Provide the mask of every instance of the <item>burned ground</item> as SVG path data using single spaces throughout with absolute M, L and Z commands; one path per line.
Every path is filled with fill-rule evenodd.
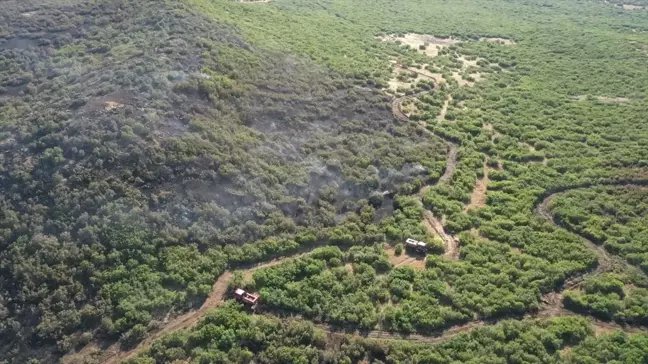
M 334 226 L 338 213 L 364 207 L 363 200 L 380 191 L 407 188 L 410 182 L 431 178 L 442 163 L 425 164 L 432 154 L 443 160 L 444 146 L 411 126 L 394 124 L 385 96 L 380 91 L 354 86 L 352 81 L 305 59 L 248 44 L 234 27 L 202 17 L 182 3 L 114 0 L 98 3 L 87 1 L 3 1 L 0 28 L 0 154 L 2 197 L 0 253 L 0 307 L 8 322 L 1 328 L 4 358 L 27 352 L 25 344 L 65 352 L 91 334 L 137 340 L 137 328 L 171 311 L 193 305 L 206 296 L 211 280 L 223 270 L 225 255 L 213 250 L 295 231 L 300 228 Z M 174 275 L 175 254 L 185 255 L 179 261 L 195 262 L 196 273 L 192 278 Z M 42 269 L 24 275 L 20 266 L 38 266 Z M 135 269 L 138 261 L 140 273 L 114 274 Z M 243 260 L 252 253 L 246 251 L 236 259 Z

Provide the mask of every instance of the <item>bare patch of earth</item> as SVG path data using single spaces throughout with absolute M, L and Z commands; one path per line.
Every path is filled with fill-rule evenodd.
M 591 96 L 594 100 L 599 101 L 605 103 L 627 103 L 631 101 L 629 98 L 619 97 L 597 96 Z M 578 102 L 582 102 L 586 101 L 591 98 L 590 97 L 589 95 L 580 95 L 572 98 L 572 100 Z
M 478 63 L 477 65 L 478 59 L 472 60 L 468 60 L 466 57 L 462 56 L 458 58 L 463 62 L 463 69 L 467 69 L 469 67 L 478 67 Z
M 381 36 L 376 38 L 382 41 L 400 42 L 413 48 L 418 52 L 426 55 L 430 57 L 434 57 L 438 55 L 440 49 L 459 42 L 459 40 L 452 38 L 439 38 L 432 35 L 408 33 L 401 37 L 394 35 Z
M 84 110 L 89 112 L 104 111 L 110 111 L 124 107 L 126 105 L 132 105 L 135 101 L 135 96 L 132 92 L 128 91 L 116 91 L 107 95 L 94 98 L 88 101 L 84 106 Z
M 402 67 L 399 65 L 395 65 L 392 74 L 392 78 L 388 82 L 389 87 L 388 88 L 390 91 L 397 92 L 398 89 L 409 89 L 419 81 L 428 80 L 434 81 L 436 83 L 443 78 L 441 74 L 432 73 L 425 69 L 409 68 Z M 402 73 L 406 73 L 412 77 L 408 77 L 406 81 L 399 79 L 399 77 Z
M 419 255 L 411 254 L 404 249 L 401 255 L 397 256 L 395 253 L 394 249 L 390 247 L 391 248 L 386 249 L 386 254 L 387 252 L 389 262 L 395 267 L 405 266 L 409 266 L 417 270 L 421 270 L 425 269 L 425 257 Z
M 514 45 L 515 43 L 513 40 L 499 37 L 483 37 L 479 38 L 480 41 L 484 41 L 489 42 L 498 43 L 506 45 Z
M 437 118 L 438 121 L 442 121 L 446 119 L 445 118 L 449 104 L 452 100 L 452 96 L 450 95 L 448 95 L 448 96 L 444 102 L 444 103 Z
M 634 5 L 630 4 L 622 4 L 621 8 L 622 7 L 625 10 L 644 10 L 648 9 L 647 7 L 643 6 Z
M 473 86 L 474 84 L 473 82 L 466 80 L 464 80 L 460 74 L 458 72 L 454 71 L 453 73 L 452 71 L 452 78 L 458 82 L 460 86 Z
M 444 257 L 454 260 L 459 260 L 459 241 L 454 237 L 448 234 L 444 231 L 443 224 L 440 220 L 435 217 L 431 212 L 426 210 L 424 213 L 424 224 L 429 232 L 435 235 L 440 237 L 444 243 L 445 249 Z
M 117 102 L 111 101 L 107 101 L 105 102 L 104 103 L 104 110 L 109 111 L 116 109 L 122 108 L 126 105 Z
M 464 211 L 467 211 L 471 209 L 477 209 L 482 208 L 486 206 L 487 196 L 487 186 L 489 181 L 488 176 L 488 167 L 485 161 L 483 166 L 484 172 L 484 177 L 477 180 L 473 189 L 471 196 L 471 200 L 469 204 L 465 207 Z
M 468 75 L 472 80 L 463 79 L 462 75 L 457 70 L 452 73 L 453 80 L 454 79 L 462 86 L 473 86 L 475 82 L 480 82 L 483 78 L 483 74 L 479 72 L 473 72 L 468 72 Z M 459 59 L 462 63 L 461 71 L 471 71 L 471 67 L 473 71 L 475 71 L 478 67 L 478 59 L 470 60 L 463 56 L 459 57 Z
M 493 141 L 498 138 L 502 136 L 502 134 L 496 130 L 494 128 L 492 124 L 484 124 L 483 127 L 485 130 L 491 132 L 491 141 Z M 501 170 L 501 165 L 500 168 Z
M 234 275 L 231 271 L 225 271 L 215 282 L 210 293 L 207 298 L 199 309 L 190 311 L 164 322 L 162 327 L 152 333 L 135 347 L 126 351 L 121 351 L 119 343 L 116 343 L 107 348 L 102 350 L 97 343 L 91 343 L 76 353 L 66 356 L 61 363 L 66 364 L 74 364 L 82 362 L 87 362 L 86 359 L 94 358 L 95 362 L 106 364 L 116 364 L 126 361 L 151 347 L 154 341 L 165 335 L 181 330 L 186 330 L 192 327 L 210 310 L 221 305 L 226 298 L 227 291 L 230 283 Z M 308 253 L 301 253 L 292 256 L 282 257 L 254 266 L 245 271 L 243 278 L 247 281 L 251 279 L 255 271 L 271 267 L 302 256 Z

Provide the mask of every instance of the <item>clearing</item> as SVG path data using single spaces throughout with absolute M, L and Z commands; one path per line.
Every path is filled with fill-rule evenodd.
M 647 7 L 643 6 L 636 5 L 630 4 L 622 4 L 621 7 L 625 10 L 644 10 L 648 9 Z
M 126 105 L 117 102 L 111 101 L 108 101 L 104 102 L 104 109 L 107 111 L 115 110 L 116 109 L 122 108 Z
M 452 100 L 452 96 L 450 95 L 448 95 L 443 105 L 437 118 L 438 121 L 442 121 L 445 120 L 446 115 L 447 111 L 449 105 Z
M 477 209 L 482 208 L 486 205 L 487 195 L 487 186 L 489 181 L 488 176 L 489 167 L 487 166 L 486 159 L 483 166 L 484 173 L 484 177 L 477 180 L 473 189 L 471 196 L 471 201 L 464 209 L 465 212 L 471 209 Z
M 514 45 L 515 43 L 513 40 L 499 37 L 483 37 L 479 38 L 480 41 L 484 41 L 489 42 L 498 43 L 506 45 Z
M 421 53 L 433 58 L 438 55 L 440 49 L 459 42 L 459 40 L 452 38 L 439 38 L 432 35 L 408 33 L 401 37 L 394 35 L 380 36 L 375 38 L 383 41 L 400 42 L 407 45 Z
M 572 100 L 576 102 L 582 102 L 590 100 L 594 101 L 598 101 L 604 103 L 627 103 L 631 101 L 629 98 L 621 97 L 596 96 L 586 95 L 578 95 L 580 96 L 576 96 L 572 97 Z
M 421 270 L 425 269 L 425 257 L 423 256 L 410 253 L 404 248 L 403 251 L 400 255 L 396 255 L 394 250 L 391 246 L 385 250 L 388 256 L 389 262 L 395 267 L 406 266 L 410 266 L 417 270 Z
M 420 69 L 412 67 L 404 67 L 393 61 L 394 65 L 392 77 L 388 82 L 388 90 L 394 93 L 397 93 L 399 89 L 411 89 L 417 82 L 424 81 L 432 81 L 436 84 L 443 79 L 442 74 L 429 72 L 426 68 L 427 65 L 422 65 Z
M 455 238 L 445 232 L 443 227 L 443 223 L 433 215 L 430 211 L 426 210 L 424 213 L 424 223 L 429 232 L 435 235 L 440 237 L 444 243 L 445 249 L 444 257 L 454 260 L 459 260 L 459 241 Z

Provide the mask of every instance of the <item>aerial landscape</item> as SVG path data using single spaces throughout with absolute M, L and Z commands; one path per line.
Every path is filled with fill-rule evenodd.
M 648 363 L 648 0 L 44 0 L 0 0 L 0 364 L 420 363 Z

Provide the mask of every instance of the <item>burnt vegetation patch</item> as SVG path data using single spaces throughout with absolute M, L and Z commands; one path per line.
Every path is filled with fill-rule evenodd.
M 4 192 L 0 198 L 0 311 L 4 320 L 0 327 L 0 360 L 37 356 L 50 359 L 97 338 L 120 339 L 128 347 L 169 314 L 198 305 L 209 292 L 212 281 L 230 264 L 249 261 L 306 243 L 328 238 L 307 229 L 335 227 L 338 214 L 369 208 L 366 199 L 383 190 L 409 191 L 440 174 L 445 146 L 411 126 L 394 124 L 385 96 L 377 90 L 354 87 L 352 81 L 300 57 L 249 45 L 234 27 L 205 18 L 180 2 L 129 1 L 113 0 L 98 3 L 87 1 L 3 1 L 0 23 L 0 183 Z M 241 245 L 263 239 L 276 239 L 264 245 Z M 297 241 L 280 238 L 287 234 L 302 234 Z

